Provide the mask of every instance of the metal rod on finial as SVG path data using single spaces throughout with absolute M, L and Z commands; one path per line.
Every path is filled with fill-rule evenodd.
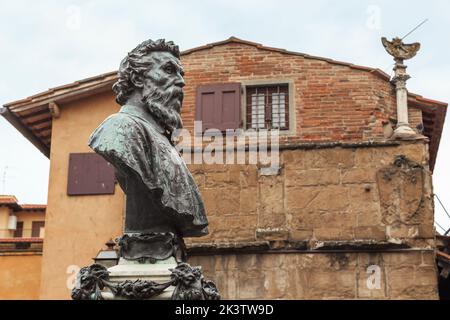
M 423 21 L 413 29 L 411 31 L 401 38 L 401 40 L 403 40 L 411 34 L 418 29 L 427 22 L 430 20 L 428 18 Z

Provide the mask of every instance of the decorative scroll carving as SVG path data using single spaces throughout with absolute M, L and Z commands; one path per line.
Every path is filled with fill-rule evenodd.
M 161 284 L 156 282 L 150 281 L 144 281 L 140 280 L 132 281 L 128 280 L 108 287 L 113 293 L 117 297 L 126 299 L 139 300 L 143 300 L 150 299 L 159 295 L 165 290 L 171 286 L 172 282 L 163 283 Z
M 95 264 L 88 267 L 82 268 L 78 274 L 76 284 L 72 292 L 72 300 L 103 300 L 101 293 L 109 279 L 109 274 L 106 268 L 98 264 Z
M 117 240 L 120 248 L 120 256 L 127 260 L 142 260 L 149 259 L 151 263 L 168 259 L 168 258 L 173 256 L 179 261 L 185 261 L 186 258 L 184 242 L 182 238 L 176 236 L 172 233 L 151 233 L 147 234 L 126 234 Z M 180 253 L 181 256 L 178 258 L 176 253 Z
M 108 290 L 113 294 L 115 298 L 123 299 L 144 300 L 150 299 L 158 296 L 171 286 L 176 286 L 172 296 L 172 300 L 219 300 L 220 296 L 214 282 L 204 279 L 201 269 L 197 267 L 192 267 L 186 263 L 181 263 L 174 269 L 172 269 L 171 280 L 164 283 L 159 283 L 152 281 L 135 280 L 135 281 L 114 282 L 110 281 L 108 270 L 103 266 L 96 264 L 81 269 L 77 277 L 76 285 L 72 292 L 72 300 L 104 300 L 102 293 Z
M 172 270 L 172 273 L 171 277 L 176 285 L 176 287 L 171 300 L 218 300 L 221 299 L 216 286 L 213 282 L 204 279 L 201 269 L 197 267 L 192 267 L 186 263 L 180 263 L 176 269 Z

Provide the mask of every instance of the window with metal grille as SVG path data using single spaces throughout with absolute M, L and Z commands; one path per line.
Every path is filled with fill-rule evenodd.
M 281 84 L 277 85 L 251 86 L 246 87 L 247 96 L 246 99 L 247 103 L 246 122 L 247 129 L 272 129 L 289 130 L 289 88 L 288 84 Z

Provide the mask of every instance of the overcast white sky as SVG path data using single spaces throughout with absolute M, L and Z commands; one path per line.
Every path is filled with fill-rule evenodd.
M 429 98 L 449 102 L 450 46 L 448 31 L 450 27 L 450 0 L 411 1 L 368 1 L 356 0 L 334 1 L 290 1 L 282 0 L 270 1 L 258 0 L 236 1 L 225 0 L 209 1 L 143 1 L 109 1 L 105 0 L 87 1 L 32 1 L 0 1 L 0 104 L 20 99 L 56 86 L 117 69 L 118 64 L 127 52 L 146 39 L 166 38 L 177 43 L 183 50 L 234 36 L 266 45 L 378 68 L 390 73 L 392 61 L 380 43 L 380 36 L 403 36 L 426 17 L 430 21 L 407 38 L 408 42 L 421 41 L 422 48 L 417 57 L 407 62 L 412 79 L 408 83 L 409 90 Z M 1 117 L 0 122 L 0 194 L 15 194 L 21 203 L 46 203 L 47 197 L 49 161 Z M 450 210 L 450 111 L 441 143 L 434 176 L 435 192 Z M 450 220 L 436 202 L 436 221 L 444 228 L 450 228 Z

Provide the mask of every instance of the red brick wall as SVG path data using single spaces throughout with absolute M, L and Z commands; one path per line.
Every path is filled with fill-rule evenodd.
M 182 114 L 186 129 L 192 129 L 195 116 L 195 98 L 197 86 L 204 84 L 238 82 L 245 80 L 293 79 L 295 88 L 295 107 L 297 123 L 297 136 L 289 138 L 289 142 L 322 141 L 353 141 L 375 139 L 383 139 L 383 125 L 390 117 L 395 119 L 395 91 L 389 82 L 372 73 L 347 66 L 291 54 L 265 50 L 249 45 L 238 43 L 227 44 L 193 52 L 182 56 L 182 62 L 186 71 L 185 99 Z

